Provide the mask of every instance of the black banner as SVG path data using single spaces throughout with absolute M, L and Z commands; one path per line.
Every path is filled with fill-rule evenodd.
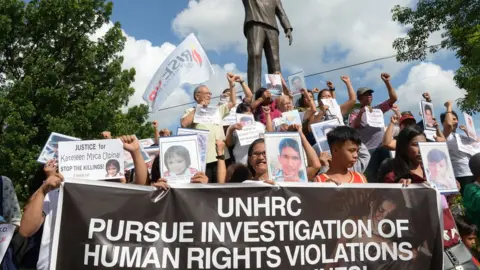
M 329 187 L 319 184 L 292 186 L 264 186 L 241 184 L 230 186 L 210 186 L 174 187 L 165 193 L 145 187 L 94 182 L 66 182 L 61 193 L 52 256 L 52 266 L 59 270 L 86 269 L 278 269 L 312 270 L 329 269 L 347 270 L 366 269 L 429 269 L 436 270 L 442 268 L 442 242 L 437 203 L 437 194 L 433 189 L 416 187 L 395 188 L 391 185 L 367 185 L 351 187 Z

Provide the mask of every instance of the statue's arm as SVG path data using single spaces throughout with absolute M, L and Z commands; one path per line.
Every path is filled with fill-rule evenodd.
M 282 4 L 281 0 L 276 0 L 277 4 L 276 5 L 276 14 L 285 32 L 285 33 L 289 30 L 293 30 L 292 26 L 291 26 Z

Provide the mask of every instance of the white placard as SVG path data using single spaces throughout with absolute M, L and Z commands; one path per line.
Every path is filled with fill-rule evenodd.
M 209 131 L 207 130 L 192 129 L 182 128 L 178 128 L 177 131 L 177 135 L 181 136 L 182 135 L 197 135 L 197 139 L 199 144 L 199 150 L 202 167 L 202 171 L 205 172 L 206 170 L 207 149 L 208 145 L 208 141 Z
M 300 134 L 297 132 L 282 132 L 280 133 L 265 133 L 265 146 L 268 170 L 269 179 L 279 182 L 308 182 L 304 154 L 304 150 L 301 141 Z
M 140 145 L 141 145 L 145 148 L 150 147 L 154 144 L 154 140 L 150 138 L 145 138 L 147 139 L 143 139 L 139 140 Z
M 1 260 L 0 261 L 3 261 L 3 257 L 4 257 L 7 250 L 12 239 L 15 229 L 16 226 L 11 224 L 0 224 L 0 256 Z
M 384 118 L 384 116 L 382 110 L 378 109 L 373 109 L 371 113 L 366 107 L 365 111 L 366 119 L 368 125 L 372 127 L 383 128 L 385 127 Z
M 424 133 L 427 139 L 432 140 L 430 141 L 435 141 L 436 131 L 430 130 L 426 130 L 425 128 Z
M 434 109 L 433 104 L 425 101 L 421 101 L 420 103 L 424 127 L 424 129 L 431 130 L 436 130 L 435 126 L 434 125 L 435 121 L 434 120 Z
M 37 162 L 44 164 L 48 162 L 50 160 L 59 158 L 58 157 L 58 142 L 63 141 L 77 141 L 81 140 L 81 139 L 61 134 L 53 132 L 52 132 L 43 148 L 43 149 L 37 160 Z
M 458 192 L 455 178 L 448 149 L 446 142 L 420 142 L 418 143 L 427 180 L 431 186 L 439 190 L 440 193 L 454 193 Z
M 112 139 L 108 140 L 75 141 L 69 142 L 59 142 L 59 170 L 63 175 L 65 179 L 72 178 L 92 180 L 118 179 L 124 176 L 124 154 L 123 143 L 118 139 Z
M 161 176 L 171 182 L 190 183 L 191 179 L 196 173 L 200 171 L 202 167 L 198 147 L 198 142 L 197 135 L 186 135 L 184 136 L 162 137 L 159 138 L 160 157 L 160 162 Z
M 304 75 L 304 74 L 303 70 L 302 72 L 296 73 L 288 77 L 289 87 L 293 95 L 298 94 L 300 93 L 302 89 L 307 89 L 306 86 Z
M 321 99 L 323 105 L 325 105 L 329 107 L 329 108 L 327 111 L 327 115 L 333 116 L 339 119 L 340 122 L 343 122 L 343 117 L 340 106 L 339 105 L 336 100 L 337 99 L 330 98 L 328 99 Z
M 149 155 L 145 150 L 146 147 L 150 147 L 153 143 L 154 144 L 152 139 L 146 139 L 144 140 L 139 140 L 140 146 L 140 153 L 141 153 L 144 160 L 147 163 L 151 161 L 151 159 Z M 125 151 L 124 152 L 124 166 L 125 170 L 130 170 L 134 168 L 134 163 L 133 158 L 130 153 L 131 152 Z M 142 141 L 144 141 L 145 144 L 149 143 L 148 140 L 151 140 L 152 143 L 149 145 L 145 147 Z M 136 139 L 136 135 L 132 135 L 135 137 Z
M 466 123 L 467 132 L 469 137 L 476 140 L 477 138 L 476 131 L 474 125 L 473 117 L 466 113 L 464 113 L 464 116 Z
M 283 90 L 282 92 L 283 86 L 282 88 L 282 83 L 280 75 L 276 74 L 265 74 L 266 85 L 266 89 L 274 96 L 278 96 L 282 95 Z
M 218 108 L 218 107 L 211 106 L 207 107 L 203 107 L 202 105 L 197 105 L 194 117 L 194 123 L 201 124 L 219 124 L 221 120 L 220 114 Z
M 456 134 L 455 135 L 455 139 L 456 139 L 459 151 L 473 156 L 474 155 L 480 152 L 480 143 L 479 143 L 474 139 L 462 135 Z
M 151 171 L 151 169 L 156 156 L 159 154 L 159 148 L 158 146 L 154 146 L 152 147 L 148 147 L 144 148 L 145 152 L 147 153 L 149 157 L 149 161 L 146 162 L 147 168 L 149 171 L 150 173 Z
M 280 126 L 285 125 L 283 124 L 290 126 L 295 124 L 300 125 L 302 125 L 302 119 L 298 110 L 293 110 L 286 112 L 282 113 L 282 117 L 274 119 L 273 122 L 274 126 L 277 131 L 279 130 Z
M 312 132 L 314 136 L 318 146 L 321 152 L 330 152 L 330 149 L 327 140 L 327 134 L 336 127 L 340 125 L 342 125 L 342 123 L 340 123 L 338 119 L 331 119 L 333 120 L 324 121 L 310 125 L 311 127 Z
M 236 117 L 236 123 L 238 123 L 243 127 L 253 125 L 255 124 L 254 116 L 250 114 L 237 114 Z
M 224 126 L 228 126 L 232 125 L 236 123 L 236 114 L 237 106 L 235 106 L 231 108 L 229 114 L 225 116 L 222 120 L 222 125 Z
M 240 130 L 236 130 L 237 135 L 239 142 L 240 145 L 243 146 L 249 145 L 255 140 L 260 138 L 261 133 L 258 132 L 256 125 L 247 125 L 249 126 L 245 126 Z

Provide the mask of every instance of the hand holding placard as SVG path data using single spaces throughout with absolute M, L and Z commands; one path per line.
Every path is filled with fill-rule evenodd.
M 64 179 L 62 174 L 60 173 L 56 173 L 54 174 L 49 176 L 46 181 L 42 184 L 41 189 L 44 195 L 45 195 L 51 191 L 59 188 Z

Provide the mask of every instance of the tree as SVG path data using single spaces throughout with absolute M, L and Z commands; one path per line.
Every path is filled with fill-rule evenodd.
M 456 53 L 456 57 L 460 60 L 461 66 L 456 72 L 454 79 L 459 87 L 466 90 L 466 96 L 458 100 L 458 104 L 463 112 L 474 113 L 480 111 L 480 15 L 480 1 L 476 0 L 420 0 L 417 5 L 416 11 L 409 7 L 401 7 L 397 5 L 393 9 L 393 20 L 401 23 L 410 28 L 409 29 L 406 37 L 396 39 L 392 45 L 398 51 L 397 58 L 398 61 L 405 61 L 424 60 L 428 52 L 434 53 L 441 48 L 449 49 Z M 428 46 L 427 41 L 430 35 L 440 30 L 442 34 L 442 42 L 438 45 Z
M 135 133 L 138 129 L 143 133 L 139 137 L 147 134 L 152 138 L 151 129 L 145 123 L 148 112 L 146 105 L 130 108 L 126 114 L 121 110 L 127 103 L 134 90 L 130 85 L 134 79 L 135 69 L 122 70 L 121 66 L 123 59 L 119 53 L 123 50 L 125 39 L 122 35 L 120 24 L 116 23 L 104 36 L 95 42 L 89 38 L 96 30 L 109 21 L 113 4 L 104 0 L 33 0 L 27 3 L 21 0 L 0 0 L 0 91 L 0 125 L 0 172 L 10 177 L 16 185 L 17 193 L 23 201 L 27 197 L 26 187 L 28 178 L 38 167 L 36 160 L 51 131 L 86 139 L 100 138 L 101 131 L 112 129 L 112 134 Z

